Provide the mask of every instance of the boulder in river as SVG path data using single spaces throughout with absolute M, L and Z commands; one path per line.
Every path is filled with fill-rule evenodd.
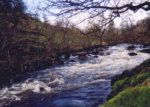
M 150 53 L 150 49 L 144 49 L 139 52 L 146 53 Z
M 91 53 L 91 54 L 96 55 L 98 55 L 99 52 L 98 51 L 94 51 L 92 52 Z
M 67 52 L 65 54 L 65 59 L 69 59 L 70 58 L 70 54 L 71 53 Z
M 110 53 L 108 52 L 100 52 L 100 55 L 105 56 L 110 55 Z
M 80 54 L 79 56 L 78 54 L 78 59 L 83 60 L 85 60 L 89 58 L 85 55 L 87 54 Z
M 95 49 L 95 50 L 91 52 L 91 54 L 95 55 L 99 55 L 97 54 L 101 53 L 99 52 L 103 50 L 100 48 L 99 48 Z
M 42 87 L 39 88 L 40 92 L 44 92 L 46 90 Z
M 69 61 L 74 62 L 76 61 L 72 59 Z
M 127 50 L 134 50 L 136 47 L 133 45 L 131 45 L 127 47 Z
M 64 65 L 64 61 L 60 60 L 59 60 L 55 63 L 58 65 Z
M 131 52 L 127 54 L 130 56 L 136 56 L 138 54 L 134 52 Z
M 98 58 L 98 56 L 96 55 L 93 56 L 96 58 Z

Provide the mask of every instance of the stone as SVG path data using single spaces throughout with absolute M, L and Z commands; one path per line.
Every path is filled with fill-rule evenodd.
M 69 61 L 74 62 L 76 61 L 72 59 Z
M 100 55 L 105 56 L 110 55 L 110 53 L 108 52 L 100 52 Z
M 83 60 L 85 60 L 89 58 L 84 54 L 80 54 L 79 56 L 78 54 L 78 59 Z
M 96 58 L 98 58 L 98 56 L 96 55 L 93 56 Z
M 65 59 L 69 59 L 70 57 L 70 53 L 68 52 L 66 53 L 65 54 Z
M 139 52 L 146 53 L 150 53 L 150 49 L 144 49 Z
M 132 52 L 127 54 L 130 56 L 136 56 L 138 54 L 136 53 Z
M 61 65 L 65 64 L 64 63 L 64 61 L 60 60 L 58 60 L 56 64 Z
M 40 92 L 42 92 L 46 90 L 42 87 L 39 88 Z
M 91 54 L 96 55 L 98 55 L 99 52 L 98 51 L 94 51 L 92 52 L 91 53 Z
M 136 47 L 133 45 L 131 45 L 127 47 L 127 50 L 134 50 Z

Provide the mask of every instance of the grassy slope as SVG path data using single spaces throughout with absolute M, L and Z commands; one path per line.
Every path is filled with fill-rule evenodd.
M 140 65 L 138 66 L 134 69 L 130 71 L 125 72 L 119 76 L 117 76 L 112 80 L 112 84 L 113 86 L 112 91 L 109 97 L 109 101 L 105 103 L 102 107 L 149 107 L 150 105 L 150 71 L 150 59 L 148 59 Z

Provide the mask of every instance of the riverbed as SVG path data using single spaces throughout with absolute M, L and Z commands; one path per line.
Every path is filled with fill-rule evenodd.
M 108 54 L 104 54 L 92 55 L 92 51 L 85 55 L 88 57 L 86 60 L 81 60 L 78 58 L 78 54 L 86 53 L 84 51 L 73 54 L 71 56 L 68 60 L 65 60 L 63 55 L 62 60 L 64 61 L 64 65 L 55 65 L 44 70 L 39 71 L 31 73 L 26 73 L 16 76 L 16 81 L 12 85 L 6 86 L 0 89 L 0 107 L 97 107 L 103 104 L 107 99 L 107 97 L 111 90 L 111 78 L 116 75 L 121 74 L 123 71 L 131 69 L 142 63 L 146 59 L 150 58 L 150 54 L 142 53 L 141 54 L 140 50 L 144 49 L 142 45 L 135 45 L 136 48 L 133 50 L 127 50 L 128 44 L 119 44 L 115 46 L 110 46 L 107 48 L 103 48 L 103 53 L 110 53 Z M 132 53 L 130 52 L 138 54 L 134 56 L 131 56 L 127 53 Z

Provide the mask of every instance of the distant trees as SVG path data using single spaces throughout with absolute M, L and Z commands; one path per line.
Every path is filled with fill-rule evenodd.
M 120 30 L 119 39 L 120 37 L 120 42 L 123 43 L 121 42 L 126 43 L 133 43 L 146 44 L 150 44 L 150 40 L 149 37 L 150 31 L 149 27 L 150 23 L 148 23 L 149 21 L 147 20 L 150 20 L 150 18 L 145 18 L 147 19 L 144 19 L 140 21 L 136 24 L 132 24 L 132 21 L 129 21 L 129 23 L 127 23 L 124 25 L 123 26 Z
M 105 20 L 104 23 L 98 23 L 92 26 L 89 30 L 92 32 L 91 30 L 93 30 L 92 36 L 93 34 L 98 37 L 99 35 L 99 39 L 101 43 L 101 45 L 104 40 L 104 33 L 105 31 L 105 35 L 107 31 L 107 35 L 106 35 L 105 36 L 105 40 L 108 41 L 110 42 L 111 40 L 111 35 L 115 35 L 112 41 L 115 42 L 120 32 L 119 29 L 115 29 L 114 27 L 107 27 L 110 26 L 112 22 L 116 17 L 120 17 L 121 14 L 127 12 L 127 11 L 131 11 L 135 12 L 141 9 L 145 11 L 149 11 L 150 9 L 150 4 L 149 0 L 109 0 L 46 0 L 44 7 L 41 7 L 42 10 L 44 10 L 44 12 L 47 12 L 52 15 L 66 17 L 72 17 L 77 15 L 78 14 L 86 13 L 89 15 L 82 20 L 97 18 L 98 17 L 100 17 L 100 20 Z M 130 40 L 126 37 L 124 37 L 127 41 Z M 130 38 L 133 42 L 135 38 L 133 37 L 134 38 Z M 54 11 L 55 8 L 58 11 Z M 109 31 L 110 34 L 108 34 Z M 124 33 L 128 34 L 127 33 L 127 32 Z M 106 40 L 106 36 L 107 38 L 107 40 Z M 103 17 L 106 16 L 108 17 Z M 130 31 L 131 33 L 131 28 Z M 125 31 L 125 29 L 123 30 Z M 119 33 L 117 33 L 118 31 Z M 104 29 L 105 28 L 107 29 Z

